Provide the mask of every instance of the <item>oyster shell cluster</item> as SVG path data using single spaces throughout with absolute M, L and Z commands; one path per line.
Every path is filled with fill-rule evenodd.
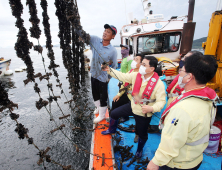
M 44 32 L 46 39 L 46 49 L 48 50 L 47 55 L 50 60 L 50 63 L 48 69 L 53 72 L 46 72 L 44 60 L 42 53 L 43 49 L 39 42 L 39 39 L 41 35 L 41 31 L 39 26 L 40 20 L 37 14 L 37 8 L 35 0 L 26 0 L 26 5 L 28 6 L 29 10 L 31 26 L 29 30 L 30 32 L 30 36 L 38 40 L 38 44 L 36 45 L 29 41 L 27 31 L 24 25 L 24 21 L 21 17 L 23 10 L 23 6 L 20 0 L 8 0 L 12 11 L 12 15 L 16 18 L 15 26 L 19 29 L 17 37 L 17 41 L 15 44 L 16 55 L 23 60 L 27 67 L 27 79 L 23 81 L 25 85 L 30 82 L 34 82 L 34 91 L 39 94 L 39 98 L 36 102 L 36 107 L 39 111 L 43 106 L 51 114 L 46 107 L 49 103 L 56 101 L 62 97 L 54 95 L 52 85 L 49 81 L 52 74 L 56 77 L 57 87 L 61 88 L 61 93 L 63 93 L 62 84 L 59 79 L 59 75 L 56 69 L 59 65 L 55 63 L 55 59 L 52 42 L 52 39 L 50 31 L 49 17 L 47 11 L 48 4 L 46 0 L 41 0 L 40 4 L 43 10 L 42 15 L 43 19 L 42 23 L 44 27 Z M 60 39 L 60 47 L 62 50 L 62 55 L 63 63 L 68 72 L 67 79 L 68 77 L 70 93 L 73 95 L 73 99 L 66 102 L 69 103 L 74 100 L 75 96 L 85 81 L 85 67 L 83 51 L 85 47 L 85 44 L 90 44 L 90 36 L 82 28 L 80 21 L 80 17 L 76 1 L 70 0 L 55 0 L 56 12 L 59 22 L 59 31 L 58 36 Z M 33 139 L 28 136 L 28 129 L 23 125 L 17 121 L 20 114 L 12 113 L 13 109 L 19 106 L 8 99 L 8 94 L 4 89 L 0 81 L 0 112 L 7 108 L 9 109 L 11 119 L 15 121 L 17 126 L 15 130 L 18 134 L 20 139 L 27 138 L 29 144 L 33 144 L 39 151 L 40 158 L 38 164 L 44 163 L 44 158 L 47 162 L 51 162 L 50 156 L 45 154 L 50 149 L 41 150 L 34 144 Z M 45 76 L 40 73 L 35 74 L 29 50 L 33 48 L 36 51 L 41 54 L 45 72 Z M 41 82 L 44 79 L 48 81 L 47 85 L 49 92 L 49 97 L 45 101 L 41 96 L 41 91 L 35 79 L 39 78 Z M 52 161 L 65 169 L 70 169 L 71 165 L 64 166 Z M 69 115 L 64 115 L 61 119 L 71 116 Z M 62 124 L 58 129 L 58 130 L 62 130 Z M 80 148 L 76 145 L 77 148 Z

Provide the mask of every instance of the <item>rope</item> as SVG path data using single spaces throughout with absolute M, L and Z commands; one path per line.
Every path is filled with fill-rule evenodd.
M 53 116 L 50 110 L 48 110 L 46 106 L 47 104 L 45 100 L 44 102 L 43 100 L 44 104 L 42 104 L 42 98 L 40 94 L 40 90 L 37 83 L 35 83 L 34 89 L 37 94 L 38 92 L 39 98 L 39 104 L 38 108 L 39 110 L 44 106 L 46 110 L 54 122 L 58 130 L 60 130 L 63 134 L 76 148 L 76 150 L 80 150 L 79 149 L 85 152 L 86 153 L 88 153 L 101 158 L 103 157 L 97 154 L 93 154 L 88 151 L 87 150 L 83 148 L 79 148 L 79 146 L 70 139 L 62 130 L 62 126 L 58 126 L 58 125 L 54 119 L 53 120 Z M 28 69 L 28 73 L 31 72 L 30 76 L 28 78 L 30 79 L 27 79 L 27 84 L 30 80 L 31 81 L 35 82 L 34 75 L 34 68 L 29 69 L 31 64 L 28 65 L 26 61 L 26 64 Z M 32 31 L 33 36 L 31 36 L 37 39 L 37 40 L 39 39 L 40 31 L 39 31 L 36 29 L 32 29 L 33 33 Z M 14 6 L 14 1 L 10 1 L 11 8 L 13 9 L 12 12 L 15 8 L 16 10 L 18 9 L 13 7 L 16 6 L 16 8 L 18 4 L 15 4 Z M 35 12 L 36 12 L 36 5 L 34 4 L 32 4 L 33 9 L 32 14 L 30 14 L 34 19 L 33 15 L 31 15 Z M 42 57 L 45 73 L 46 71 L 45 65 L 44 63 L 44 59 L 42 55 Z M 27 133 L 25 128 L 25 132 L 23 132 L 26 136 L 28 139 Z M 29 1 L 30 5 L 32 3 L 36 3 L 33 1 Z M 39 150 L 40 150 L 34 143 L 33 145 Z M 27 57 L 22 60 L 27 60 L 29 56 Z M 33 26 L 37 27 L 38 25 L 38 23 Z M 113 158 L 103 158 L 106 159 L 115 159 Z M 22 28 L 26 28 L 21 24 Z M 18 49 L 22 48 L 19 45 Z M 17 21 L 19 17 L 18 18 L 16 14 Z M 32 63 L 31 60 L 30 58 L 30 63 Z M 28 43 L 29 43 L 29 41 L 25 42 Z M 47 74 L 48 78 L 50 77 Z M 17 124 L 19 123 L 16 120 Z M 50 92 L 49 90 L 49 94 L 50 96 Z M 21 10 L 20 10 L 21 12 L 23 11 Z M 37 31 L 38 33 L 38 34 L 36 33 Z M 24 37 L 27 38 L 27 37 L 28 36 Z M 56 162 L 54 161 L 53 161 L 54 163 Z M 22 21 L 21 19 L 20 22 Z M 36 32 L 34 31 L 37 30 Z M 60 106 L 59 108 L 61 109 Z M 23 124 L 22 127 L 23 129 Z M 40 161 L 39 163 L 41 164 Z M 58 162 L 57 164 L 59 165 Z M 36 13 L 34 14 L 36 15 Z M 25 33 L 24 35 L 26 35 Z M 26 47 L 28 47 L 27 45 Z M 21 5 L 22 7 L 22 4 Z M 39 44 L 39 41 L 38 42 Z
M 174 63 L 167 60 L 164 60 L 160 61 L 160 63 L 164 62 L 164 61 L 169 63 L 176 67 L 176 65 Z

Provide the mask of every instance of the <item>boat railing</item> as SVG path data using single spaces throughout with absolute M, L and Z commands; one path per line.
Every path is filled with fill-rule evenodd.
M 175 17 L 173 19 L 173 17 L 170 19 L 166 21 L 156 21 L 156 22 L 142 23 L 140 22 L 137 24 L 132 23 L 134 24 L 128 24 L 123 26 L 122 28 L 122 32 L 125 33 L 129 32 L 130 28 L 136 26 L 140 26 L 141 25 L 142 26 L 147 24 L 151 24 L 161 22 L 166 22 L 167 24 L 166 25 L 170 23 L 172 21 L 183 21 L 186 17 L 187 19 L 187 15 L 183 16 Z M 153 32 L 152 30 L 151 32 Z M 137 34 L 136 32 L 135 34 Z

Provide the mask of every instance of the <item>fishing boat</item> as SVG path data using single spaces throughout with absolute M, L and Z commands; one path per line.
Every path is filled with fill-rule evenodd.
M 11 61 L 11 59 L 7 59 L 7 60 L 3 58 L 0 58 L 0 77 L 6 74 L 4 73 L 9 70 L 9 66 Z
M 177 17 L 179 16 L 172 16 L 168 21 L 163 21 L 164 17 L 163 14 L 153 14 L 153 10 L 150 10 L 152 4 L 148 0 L 144 0 L 143 3 L 145 18 L 140 21 L 131 18 L 131 23 L 122 27 L 120 35 L 121 35 L 121 44 L 125 44 L 132 45 L 134 55 L 137 53 L 141 53 L 145 55 L 151 55 L 156 57 L 160 61 L 162 61 L 163 67 L 162 67 L 165 72 L 165 76 L 173 76 L 177 74 L 176 68 L 180 59 L 180 53 L 182 36 L 184 23 L 185 16 Z
M 165 82 L 172 80 L 178 73 L 178 63 L 180 60 L 181 56 L 191 50 L 195 26 L 195 23 L 192 22 L 194 5 L 194 0 L 190 1 L 188 13 L 188 23 L 184 23 L 184 20 L 187 16 L 178 17 L 173 15 L 168 21 L 163 21 L 163 14 L 153 14 L 151 10 L 151 4 L 148 0 L 144 0 L 143 5 L 145 14 L 145 18 L 140 21 L 133 19 L 130 24 L 123 26 L 121 30 L 121 44 L 132 45 L 134 54 L 139 53 L 155 56 L 159 62 L 159 67 L 161 67 L 163 74 L 160 78 L 164 83 L 166 89 L 168 84 Z M 136 153 L 137 143 L 135 144 L 133 140 L 135 136 L 134 129 L 135 121 L 132 116 L 128 121 L 119 124 L 116 135 L 101 135 L 101 132 L 108 128 L 108 122 L 104 120 L 98 124 L 94 125 L 94 131 L 92 136 L 91 151 L 95 155 L 91 155 L 90 160 L 89 169 L 133 169 L 145 169 L 148 163 L 154 156 L 156 150 L 160 142 L 161 133 L 148 133 L 148 139 L 144 147 L 142 158 L 138 161 L 133 161 L 134 155 Z M 204 153 L 203 161 L 199 169 L 202 170 L 216 170 L 221 169 L 221 154 L 214 154 Z M 212 26 L 216 27 L 212 22 L 209 32 L 207 42 L 202 45 L 206 49 L 204 54 L 212 55 L 216 55 L 215 49 L 218 45 L 216 41 L 218 42 L 220 36 L 221 24 L 217 23 L 218 32 L 213 49 L 209 50 L 209 45 L 213 39 L 210 35 L 214 31 L 210 31 Z M 109 105 L 111 108 L 113 97 L 117 94 L 119 89 L 117 85 L 118 81 L 117 79 L 111 78 L 108 85 Z M 207 84 L 208 86 L 214 89 L 218 86 L 218 82 L 220 82 L 219 88 L 220 90 L 222 82 L 221 79 L 221 63 L 218 68 L 219 72 L 217 77 Z M 218 113 L 222 115 L 221 105 L 222 104 L 218 103 Z M 221 10 L 222 5 L 220 0 L 218 2 L 220 10 Z M 217 91 L 215 90 L 221 98 L 221 91 Z M 107 111 L 106 117 L 109 118 L 108 109 Z M 161 110 L 160 114 L 164 111 L 165 107 Z M 219 46 L 222 50 L 222 42 Z M 222 12 L 219 12 L 221 18 L 222 16 Z M 222 58 L 219 55 L 220 62 Z

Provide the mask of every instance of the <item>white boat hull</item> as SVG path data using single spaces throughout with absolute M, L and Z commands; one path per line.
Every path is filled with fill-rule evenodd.
M 9 70 L 9 66 L 11 61 L 11 59 L 7 60 L 0 61 L 0 77 L 4 75 L 7 70 Z

